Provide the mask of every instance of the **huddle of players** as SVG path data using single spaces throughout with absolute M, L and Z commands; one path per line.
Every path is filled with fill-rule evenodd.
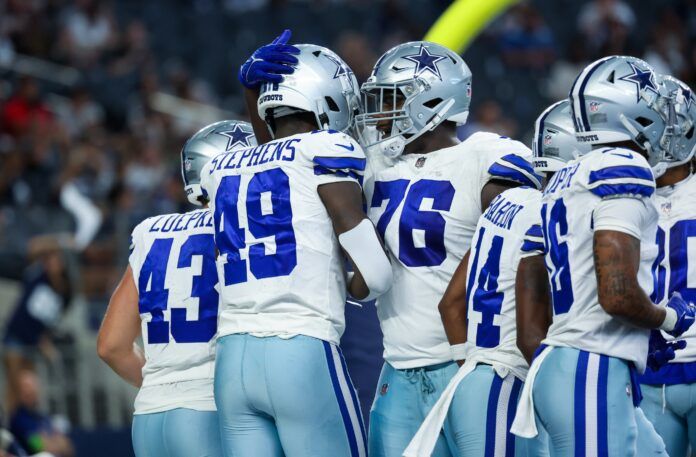
M 140 388 L 135 404 L 133 442 L 137 456 L 366 456 L 538 456 L 597 456 L 665 454 L 682 456 L 696 439 L 690 383 L 696 380 L 696 345 L 689 345 L 694 314 L 696 280 L 688 278 L 689 238 L 696 235 L 696 181 L 690 169 L 696 141 L 696 102 L 684 83 L 657 74 L 639 58 L 612 56 L 590 64 L 575 80 L 568 99 L 550 107 L 537 119 L 533 152 L 517 141 L 491 133 L 478 132 L 462 142 L 455 141 L 455 125 L 466 122 L 471 96 L 471 73 L 460 56 L 437 44 L 412 41 L 385 52 L 360 90 L 351 70 L 333 51 L 314 45 L 289 45 L 289 32 L 256 51 L 240 70 L 240 80 L 246 87 L 255 133 L 262 144 L 257 146 L 251 125 L 235 121 L 218 122 L 196 133 L 182 149 L 182 172 L 188 200 L 204 209 L 146 219 L 133 231 L 130 263 L 112 298 L 98 339 L 99 353 L 119 375 Z M 368 437 L 338 342 L 344 328 L 343 308 L 347 295 L 358 300 L 375 299 L 384 339 L 384 363 L 370 417 Z M 144 353 L 134 342 L 142 331 Z M 640 382 L 645 396 L 640 410 Z

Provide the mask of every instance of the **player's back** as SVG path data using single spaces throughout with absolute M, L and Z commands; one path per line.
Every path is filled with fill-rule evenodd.
M 384 336 L 385 359 L 398 370 L 436 364 L 451 360 L 448 343 L 437 307 L 453 273 L 468 249 L 481 211 L 481 190 L 490 179 L 506 179 L 525 183 L 534 182 L 533 171 L 526 159 L 532 153 L 521 143 L 489 133 L 479 132 L 458 145 L 425 154 L 402 155 L 392 165 L 377 172 L 372 195 L 367 194 L 368 214 L 382 236 L 389 252 L 394 272 L 394 283 L 391 289 L 379 298 L 377 307 Z
M 337 343 L 344 328 L 344 308 L 346 293 L 344 258 L 333 229 L 332 222 L 317 191 L 318 185 L 346 181 L 359 183 L 366 163 L 361 147 L 345 134 L 329 130 L 320 130 L 275 140 L 257 147 L 221 154 L 212 159 L 201 172 L 202 186 L 208 193 L 214 216 L 216 242 L 219 252 L 218 267 L 221 284 L 222 307 L 219 326 L 221 336 L 236 333 L 247 333 L 268 335 L 299 334 Z
M 135 228 L 132 235 L 132 249 L 129 261 L 138 293 L 146 362 L 143 371 L 143 386 L 136 400 L 136 412 L 152 412 L 177 402 L 186 402 L 186 397 L 172 398 L 160 385 L 200 380 L 201 397 L 206 397 L 208 406 L 212 404 L 212 383 L 215 356 L 214 337 L 216 333 L 219 301 L 215 263 L 215 251 L 212 213 L 205 208 L 182 214 L 167 214 L 146 219 Z M 187 394 L 197 396 L 192 390 Z
M 516 375 L 522 377 L 526 374 L 527 364 L 517 345 L 515 284 L 518 266 L 524 251 L 537 252 L 541 235 L 540 220 L 541 194 L 538 190 L 528 187 L 520 187 L 507 190 L 497 196 L 479 219 L 473 241 L 469 258 L 467 284 L 468 324 L 467 341 L 475 347 L 470 354 L 477 353 L 491 363 L 501 363 L 516 370 Z
M 646 160 L 637 153 L 621 148 L 601 148 L 591 152 L 556 172 L 544 190 L 542 202 L 542 226 L 545 248 L 545 260 L 549 274 L 553 305 L 553 321 L 544 342 L 551 345 L 566 346 L 632 361 L 639 367 L 644 367 L 647 353 L 648 330 L 632 326 L 608 314 L 599 303 L 593 251 L 594 228 L 593 213 L 601 200 L 628 196 L 641 199 L 648 209 L 651 218 L 643 223 L 640 236 L 641 248 L 638 281 L 648 294 L 652 291 L 651 266 L 656 254 L 655 235 L 657 215 L 650 199 L 654 192 L 655 186 L 652 172 Z

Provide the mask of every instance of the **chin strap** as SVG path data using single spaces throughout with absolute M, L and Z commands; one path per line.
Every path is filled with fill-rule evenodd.
M 401 134 L 397 136 L 385 141 L 385 145 L 383 149 L 384 153 L 390 157 L 394 158 L 403 153 L 405 146 L 412 142 L 427 132 L 432 130 L 443 121 L 446 120 L 446 114 L 454 104 L 455 100 L 451 97 L 437 113 L 435 113 L 421 131 L 413 135 L 406 139 Z

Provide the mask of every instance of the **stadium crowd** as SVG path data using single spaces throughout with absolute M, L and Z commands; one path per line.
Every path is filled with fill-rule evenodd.
M 4 362 L 11 410 L 27 415 L 20 393 L 33 390 L 27 355 L 36 348 L 50 357 L 51 331 L 76 294 L 88 300 L 93 320 L 84 324 L 95 328 L 127 258 L 130 232 L 138 222 L 150 215 L 183 211 L 189 206 L 181 189 L 179 154 L 183 141 L 199 128 L 215 119 L 244 117 L 242 93 L 234 73 L 250 51 L 287 26 L 295 30 L 295 40 L 331 46 L 352 67 L 360 83 L 367 78 L 377 56 L 396 43 L 421 38 L 450 2 L 418 0 L 205 0 L 165 2 L 78 0 L 0 0 L 0 277 L 23 281 L 19 302 L 0 304 L 10 318 L 3 331 Z M 463 57 L 475 71 L 472 119 L 458 134 L 463 138 L 478 130 L 494 131 L 529 143 L 533 119 L 551 102 L 565 97 L 574 77 L 590 61 L 608 54 L 641 56 L 659 72 L 673 74 L 692 86 L 696 83 L 696 48 L 687 45 L 696 39 L 696 0 L 678 0 L 649 5 L 642 1 L 594 0 L 585 2 L 540 0 L 519 3 L 496 20 L 470 47 Z

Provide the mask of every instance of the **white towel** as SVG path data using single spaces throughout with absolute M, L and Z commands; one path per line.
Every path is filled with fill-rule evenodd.
M 403 453 L 403 457 L 429 457 L 432 453 L 447 415 L 451 403 L 455 392 L 460 382 L 470 373 L 475 369 L 479 359 L 474 356 L 467 359 L 449 383 L 427 416 Z
M 524 438 L 532 438 L 538 435 L 535 417 L 535 413 L 533 399 L 533 387 L 535 378 L 542 363 L 553 347 L 548 345 L 533 361 L 527 376 L 519 401 L 515 418 L 511 427 L 511 433 Z

